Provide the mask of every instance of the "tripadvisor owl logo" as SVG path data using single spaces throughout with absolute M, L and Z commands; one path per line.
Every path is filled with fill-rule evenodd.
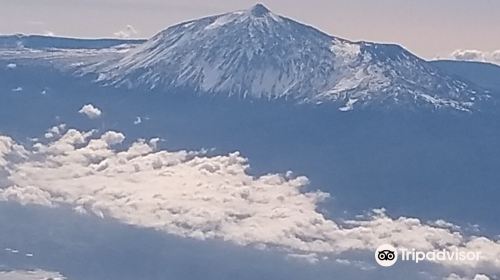
M 387 244 L 382 244 L 384 245 L 379 246 L 376 251 L 375 254 L 375 259 L 378 264 L 384 267 L 388 267 L 392 266 L 397 262 L 398 258 L 398 253 L 396 249 L 396 248 L 391 245 Z

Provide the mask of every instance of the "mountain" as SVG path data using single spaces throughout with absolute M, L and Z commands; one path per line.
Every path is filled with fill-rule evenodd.
M 19 48 L 40 49 L 51 49 L 55 48 L 62 49 L 103 49 L 125 44 L 138 44 L 146 42 L 145 40 L 129 39 L 82 39 L 35 35 L 27 35 L 20 34 L 16 35 L 0 35 L 0 48 L 5 49 Z
M 467 61 L 441 60 L 437 60 L 435 61 L 431 61 L 431 63 L 444 71 L 468 81 L 472 82 L 485 88 L 487 88 L 499 93 L 500 93 L 500 66 L 495 64 L 490 63 Z
M 51 72 L 57 69 L 63 77 L 89 78 L 99 85 L 136 89 L 142 92 L 179 92 L 198 95 L 232 96 L 266 100 L 287 100 L 300 103 L 334 103 L 342 111 L 348 111 L 356 107 L 372 106 L 386 108 L 450 108 L 465 111 L 479 110 L 490 97 L 491 88 L 463 75 L 459 75 L 440 63 L 424 61 L 398 45 L 366 42 L 354 42 L 326 34 L 314 28 L 275 14 L 259 3 L 249 9 L 189 21 L 170 27 L 147 40 L 96 39 L 92 40 L 20 35 L 0 36 L 0 62 L 5 63 L 5 71 L 18 64 L 18 72 L 22 69 L 47 68 Z M 13 81 L 9 80 L 8 90 L 19 88 Z M 17 72 L 5 72 L 11 76 Z
M 119 87 L 140 88 L 163 91 L 180 89 L 209 94 L 270 99 L 284 99 L 311 103 L 338 102 L 342 104 L 340 110 L 350 110 L 357 105 L 388 104 L 429 105 L 433 107 L 445 107 L 470 111 L 478 100 L 487 97 L 479 88 L 458 78 L 450 76 L 437 67 L 414 55 L 398 45 L 355 42 L 331 36 L 311 27 L 275 14 L 259 3 L 250 9 L 194 20 L 170 27 L 115 60 L 98 60 L 77 70 L 81 74 L 96 74 L 100 83 Z

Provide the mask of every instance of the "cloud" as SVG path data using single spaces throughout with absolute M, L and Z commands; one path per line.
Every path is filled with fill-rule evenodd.
M 467 61 L 471 61 L 488 62 L 493 63 L 500 64 L 500 50 L 489 52 L 477 50 L 468 50 L 460 49 L 453 51 L 450 55 L 452 59 Z
M 20 270 L 4 271 L 0 271 L 0 280 L 34 280 L 45 279 L 62 280 L 67 279 L 61 274 L 57 272 L 52 272 L 36 269 L 38 270 Z
M 28 152 L 24 148 L 23 146 L 16 144 L 12 138 L 0 135 L 0 171 L 8 167 L 10 164 L 19 162 L 20 160 L 24 160 L 28 156 Z
M 128 38 L 138 35 L 138 31 L 131 25 L 129 24 L 128 26 L 127 24 L 123 30 L 116 31 L 118 32 L 113 33 L 114 36 L 121 38 Z
M 441 219 L 437 219 L 439 220 L 429 222 L 429 224 L 433 225 L 437 227 L 445 228 L 449 228 L 454 230 L 458 230 L 462 229 L 458 226 L 451 223 L 445 221 Z
M 462 277 L 454 273 L 453 273 L 448 276 L 442 279 L 445 280 L 489 280 L 491 279 L 487 276 L 483 274 L 477 274 L 473 277 Z
M 314 253 L 309 253 L 311 254 L 289 254 L 288 253 L 287 258 L 291 259 L 295 259 L 301 261 L 305 261 L 312 264 L 315 264 L 319 262 L 319 258 L 318 254 Z
M 53 205 L 51 201 L 51 194 L 39 188 L 30 186 L 23 187 L 21 188 L 16 186 L 12 186 L 4 190 L 0 191 L 0 201 L 14 201 L 18 202 L 23 205 L 27 205 L 29 204 L 47 206 L 51 207 Z
M 62 131 L 66 128 L 66 124 L 59 124 L 59 125 L 51 127 L 51 128 L 47 130 L 47 131 L 44 135 L 44 137 L 48 139 L 52 138 L 56 136 L 60 136 L 61 132 Z
M 453 56 L 452 57 L 458 60 L 467 60 L 484 61 L 485 57 L 484 53 L 482 51 L 476 50 L 455 50 L 451 55 Z
M 353 260 L 345 259 L 337 258 L 339 259 L 335 259 L 335 263 L 342 265 L 349 266 L 353 266 L 366 271 L 370 270 L 374 270 L 376 267 L 367 263 L 363 261 Z
M 19 252 L 19 250 L 10 248 L 5 248 L 4 250 L 7 252 L 14 254 L 20 253 Z
M 92 119 L 96 119 L 100 117 L 102 113 L 101 110 L 91 104 L 86 104 L 88 105 L 84 105 L 78 112 L 85 115 L 89 118 Z
M 109 146 L 121 143 L 124 141 L 125 137 L 122 133 L 117 132 L 113 131 L 109 131 L 107 132 L 101 136 L 101 140 L 102 140 Z
M 500 50 L 497 50 L 493 52 L 490 55 L 490 56 L 494 62 L 496 62 L 500 64 Z
M 8 248 L 4 248 L 4 251 L 11 254 L 18 254 L 20 253 L 27 257 L 33 257 L 34 255 L 33 253 L 27 252 L 22 252 L 22 254 L 19 250 L 7 247 Z M 4 279 L 0 277 L 0 280 L 2 279 Z
M 17 64 L 13 63 L 10 63 L 5 66 L 9 69 L 13 69 L 17 68 Z
M 392 218 L 382 209 L 374 210 L 370 214 L 351 220 L 339 222 L 325 216 L 318 209 L 320 202 L 328 199 L 329 194 L 319 191 L 304 191 L 309 179 L 290 173 L 253 176 L 248 173 L 248 161 L 237 152 L 225 155 L 209 156 L 199 151 L 179 151 L 157 150 L 158 139 L 139 139 L 128 147 L 113 148 L 126 138 L 121 132 L 109 131 L 97 136 L 95 131 L 82 131 L 57 127 L 60 135 L 56 135 L 47 143 L 36 143 L 28 149 L 16 144 L 10 137 L 0 136 L 0 165 L 7 174 L 10 184 L 0 190 L 0 199 L 17 201 L 23 204 L 39 204 L 53 207 L 62 204 L 74 206 L 75 211 L 113 218 L 127 224 L 156 229 L 170 234 L 197 239 L 218 239 L 241 245 L 284 250 L 294 258 L 301 258 L 312 262 L 347 252 L 360 251 L 372 252 L 381 244 L 388 243 L 399 247 L 414 248 L 418 250 L 438 250 L 442 249 L 481 252 L 481 259 L 474 262 L 439 262 L 443 266 L 467 274 L 500 272 L 500 241 L 478 236 L 464 236 L 457 227 L 444 221 L 425 223 L 415 218 L 406 217 Z

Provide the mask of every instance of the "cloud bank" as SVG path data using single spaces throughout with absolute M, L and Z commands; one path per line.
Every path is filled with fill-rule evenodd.
M 477 50 L 470 50 L 458 49 L 451 53 L 450 57 L 456 60 L 486 62 L 495 63 L 500 65 L 500 50 L 489 52 Z
M 0 136 L 0 170 L 7 174 L 7 185 L 0 189 L 0 200 L 16 201 L 22 204 L 36 204 L 52 207 L 62 204 L 72 205 L 78 212 L 117 219 L 127 224 L 160 230 L 170 234 L 199 239 L 217 239 L 262 248 L 277 248 L 295 255 L 326 257 L 357 250 L 373 252 L 380 244 L 389 243 L 397 246 L 422 250 L 458 249 L 464 251 L 482 252 L 481 260 L 474 262 L 441 262 L 440 264 L 466 275 L 500 272 L 500 241 L 477 236 L 464 236 L 454 225 L 441 221 L 431 224 L 426 224 L 415 218 L 402 217 L 392 218 L 383 210 L 375 210 L 370 214 L 356 220 L 337 222 L 327 217 L 318 210 L 318 204 L 330 195 L 320 191 L 303 191 L 309 180 L 303 176 L 296 177 L 290 172 L 283 174 L 271 174 L 255 177 L 248 174 L 248 161 L 237 152 L 225 155 L 210 156 L 198 151 L 170 151 L 157 149 L 158 139 L 140 139 L 127 148 L 116 149 L 126 138 L 121 132 L 109 131 L 97 136 L 95 131 L 84 132 L 58 125 L 48 143 L 36 143 L 31 147 L 23 147 L 7 136 Z

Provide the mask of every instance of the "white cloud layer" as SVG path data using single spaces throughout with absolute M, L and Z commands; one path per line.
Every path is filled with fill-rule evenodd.
M 473 61 L 488 62 L 493 63 L 500 64 L 500 50 L 489 52 L 477 50 L 470 50 L 458 49 L 451 53 L 451 57 L 456 60 Z
M 125 136 L 119 132 L 109 131 L 101 135 L 95 135 L 95 131 L 85 132 L 58 126 L 49 144 L 35 143 L 31 148 L 24 148 L 8 137 L 0 136 L 0 168 L 6 172 L 9 185 L 0 190 L 0 200 L 10 200 L 25 204 L 38 204 L 48 206 L 70 204 L 80 213 L 92 213 L 101 217 L 111 217 L 128 224 L 157 229 L 171 234 L 200 239 L 220 239 L 243 245 L 278 248 L 290 251 L 293 256 L 307 256 L 309 260 L 355 250 L 374 251 L 380 244 L 389 243 L 397 246 L 422 250 L 458 249 L 465 251 L 481 252 L 481 260 L 474 262 L 440 262 L 444 266 L 467 274 L 500 272 L 500 241 L 474 236 L 465 236 L 452 225 L 443 221 L 432 224 L 423 223 L 419 219 L 403 217 L 394 219 L 388 216 L 384 210 L 375 210 L 367 217 L 340 223 L 326 217 L 318 211 L 318 203 L 329 197 L 328 193 L 303 191 L 303 187 L 308 184 L 308 179 L 287 174 L 270 174 L 258 177 L 248 175 L 248 161 L 237 152 L 228 155 L 210 156 L 194 151 L 157 151 L 156 145 L 159 139 L 139 140 L 126 149 L 115 150 L 113 146 L 124 142 Z
M 91 104 L 86 104 L 78 111 L 80 114 L 84 114 L 85 115 L 89 118 L 92 119 L 96 119 L 100 117 L 102 113 L 102 111 L 98 108 Z
M 67 279 L 59 273 L 55 272 L 51 272 L 42 270 L 31 270 L 27 271 L 23 270 L 13 270 L 11 271 L 0 271 L 0 280 L 38 280 L 43 279 L 62 280 Z

